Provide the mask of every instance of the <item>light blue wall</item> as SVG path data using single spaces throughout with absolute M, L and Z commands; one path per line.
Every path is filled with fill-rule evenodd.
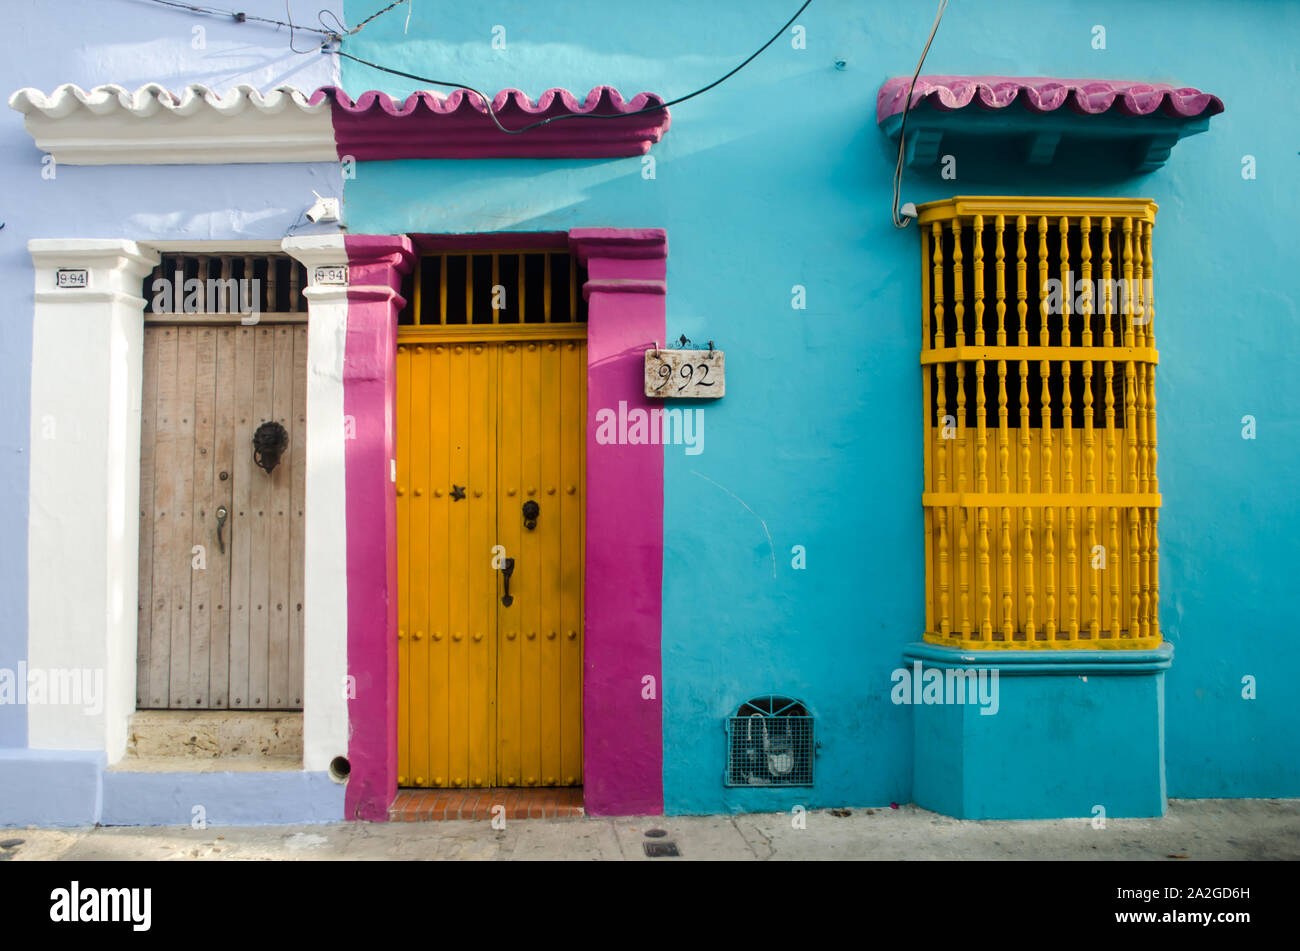
M 0 261 L 0 539 L 0 667 L 12 669 L 27 656 L 27 509 L 33 298 L 32 262 L 26 246 L 29 238 L 127 238 L 141 240 L 279 239 L 312 201 L 311 189 L 338 195 L 342 180 L 337 164 L 183 167 L 58 167 L 54 180 L 42 179 L 42 155 L 24 129 L 21 113 L 0 108 Z M 198 15 L 139 0 L 33 0 L 5 5 L 5 54 L 0 59 L 0 90 L 5 98 L 20 88 L 33 87 L 47 94 L 62 83 L 75 83 L 86 89 L 108 82 L 134 89 L 155 81 L 178 93 L 188 83 L 202 83 L 223 92 L 240 82 L 266 90 L 285 82 L 308 90 L 335 82 L 331 56 L 295 54 L 288 49 L 288 31 L 274 26 Z M 4 704 L 0 708 L 0 747 L 27 746 L 26 709 Z M 284 19 L 284 4 L 278 0 L 250 0 L 240 6 L 246 13 Z M 205 49 L 195 49 L 193 26 L 204 26 Z M 311 10 L 323 7 L 339 10 L 338 2 L 315 3 Z M 312 233 L 312 227 L 299 227 L 295 234 Z M 310 45 L 299 34 L 298 49 Z
M 704 454 L 665 453 L 664 655 L 665 807 L 684 812 L 908 800 L 911 788 L 910 713 L 889 703 L 890 672 L 923 627 L 918 237 L 893 230 L 888 213 L 894 155 L 875 126 L 875 94 L 884 79 L 912 71 L 932 21 L 933 6 L 818 0 L 801 18 L 808 49 L 793 50 L 788 36 L 725 85 L 673 109 L 673 127 L 654 151 L 658 178 L 643 181 L 640 160 L 363 163 L 346 192 L 355 232 L 546 230 L 584 226 L 661 227 L 668 230 L 668 334 L 714 341 L 728 352 L 728 397 L 706 411 Z M 1220 94 L 1227 106 L 1205 134 L 1183 141 L 1159 173 L 1099 188 L 1045 179 L 974 182 L 908 172 L 903 199 L 918 202 L 964 193 L 1099 194 L 1151 197 L 1160 203 L 1156 236 L 1160 425 L 1162 626 L 1178 650 L 1167 681 L 1168 790 L 1171 796 L 1300 796 L 1300 742 L 1293 727 L 1299 645 L 1287 596 L 1300 556 L 1294 473 L 1300 426 L 1295 264 L 1299 7 L 1278 2 L 983 2 L 952 4 L 925 65 L 927 73 L 1086 76 L 1179 82 Z M 562 4 L 415 5 L 407 33 L 401 16 L 380 20 L 344 49 L 400 69 L 495 91 L 517 86 L 534 97 L 553 85 L 584 93 L 596 83 L 676 97 L 714 80 L 759 46 L 798 6 L 791 0 L 702 5 L 681 0 L 646 5 L 605 1 Z M 747 697 L 776 690 L 806 700 L 815 711 L 824 744 L 814 791 L 724 790 L 722 718 Z M 344 61 L 344 86 L 353 96 L 372 88 L 403 95 L 419 85 Z M 808 310 L 791 310 L 791 285 L 807 285 Z M 347 0 L 352 22 L 375 7 L 373 0 Z M 1259 438 L 1243 442 L 1240 418 L 1256 416 Z M 1242 181 L 1242 155 L 1256 156 L 1258 180 Z M 806 546 L 807 570 L 791 570 L 791 546 Z M 1258 678 L 1258 700 L 1240 699 L 1244 675 Z M 1092 49 L 1093 25 L 1107 28 L 1107 50 Z M 493 26 L 506 27 L 507 50 L 491 49 Z

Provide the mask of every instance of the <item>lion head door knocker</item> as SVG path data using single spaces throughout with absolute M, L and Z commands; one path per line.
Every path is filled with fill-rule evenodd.
M 540 512 L 540 506 L 536 501 L 530 500 L 523 504 L 522 511 L 525 527 L 530 531 L 536 528 L 537 522 Z
M 254 458 L 255 463 L 269 474 L 279 462 L 282 455 L 288 446 L 289 436 L 284 426 L 277 421 L 267 421 L 258 427 L 253 436 Z

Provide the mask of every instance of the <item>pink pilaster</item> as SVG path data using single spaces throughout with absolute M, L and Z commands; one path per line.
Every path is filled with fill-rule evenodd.
M 395 457 L 394 420 L 397 314 L 405 302 L 400 295 L 401 277 L 414 264 L 410 239 L 390 236 L 346 236 L 345 243 L 349 261 L 348 315 L 344 364 L 344 414 L 352 419 L 345 445 L 347 553 L 348 667 L 356 689 L 349 703 L 351 772 L 345 799 L 346 818 L 385 821 L 397 788 L 397 727 L 398 673 L 396 643 L 397 604 L 396 517 L 392 467 Z
M 643 394 L 643 352 L 665 342 L 666 237 L 662 230 L 580 229 L 569 232 L 569 245 L 587 267 L 588 333 L 588 381 L 584 685 L 584 807 L 590 815 L 662 814 L 661 607 L 663 548 L 663 448 L 659 445 L 598 444 L 595 440 L 597 411 L 653 407 Z

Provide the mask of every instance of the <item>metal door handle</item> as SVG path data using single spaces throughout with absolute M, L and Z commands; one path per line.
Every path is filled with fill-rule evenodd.
M 501 600 L 503 605 L 508 607 L 512 604 L 514 599 L 509 593 L 510 580 L 515 566 L 515 560 L 512 558 L 505 558 L 501 569 L 504 583 L 504 593 Z
M 224 555 L 225 551 L 224 541 L 222 535 L 223 526 L 228 516 L 228 511 L 224 506 L 220 506 L 217 510 L 217 538 L 220 552 Z

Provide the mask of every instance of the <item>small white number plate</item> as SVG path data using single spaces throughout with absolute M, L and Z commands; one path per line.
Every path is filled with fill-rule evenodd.
M 56 287 L 61 288 L 88 288 L 88 269 L 57 269 L 56 274 Z
M 313 283 L 320 285 L 344 285 L 348 283 L 348 266 L 319 266 L 314 269 Z

